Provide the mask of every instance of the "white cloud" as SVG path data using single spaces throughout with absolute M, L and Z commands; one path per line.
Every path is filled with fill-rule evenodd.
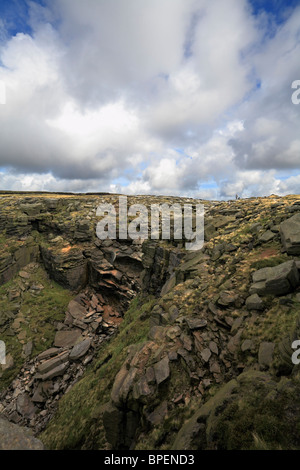
M 32 35 L 20 33 L 10 39 L 0 33 L 2 44 L 0 51 L 0 79 L 6 86 L 6 104 L 0 106 L 0 168 L 6 168 L 1 177 L 1 187 L 15 189 L 99 190 L 145 193 L 204 195 L 211 197 L 231 197 L 238 193 L 248 195 L 287 190 L 287 184 L 297 189 L 297 175 L 281 181 L 275 171 L 300 167 L 299 110 L 291 101 L 291 82 L 299 78 L 300 30 L 300 8 L 296 9 L 287 21 L 279 27 L 272 23 L 272 35 L 268 34 L 266 17 L 252 17 L 247 0 L 152 0 L 148 3 L 137 0 L 86 0 L 53 0 L 44 7 L 30 1 L 30 24 L 33 29 Z M 216 187 L 205 187 L 215 181 Z

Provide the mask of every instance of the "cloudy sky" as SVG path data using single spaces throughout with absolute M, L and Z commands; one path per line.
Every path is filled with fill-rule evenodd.
M 300 79 L 300 0 L 8 0 L 0 1 L 0 189 L 88 192 L 105 191 L 129 194 L 164 194 L 216 199 L 284 194 L 300 193 L 300 105 L 292 103 L 293 82 Z

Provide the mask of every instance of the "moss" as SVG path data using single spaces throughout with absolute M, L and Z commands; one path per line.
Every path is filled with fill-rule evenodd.
M 297 303 L 290 307 L 279 304 L 279 301 L 274 301 L 272 307 L 267 312 L 262 315 L 258 315 L 255 321 L 250 321 L 250 319 L 246 322 L 243 334 L 243 337 L 247 339 L 255 338 L 258 342 L 265 341 L 270 341 L 278 344 L 282 339 L 284 337 L 296 327 L 298 316 L 299 318 L 299 304 Z
M 247 395 L 240 394 L 239 399 L 230 404 L 223 412 L 215 432 L 213 446 L 219 450 L 254 450 L 258 448 L 259 444 L 263 442 L 263 446 L 269 450 L 276 450 L 280 448 L 288 449 L 300 449 L 300 437 L 299 433 L 300 423 L 299 411 L 300 407 L 299 388 L 299 381 L 297 380 L 293 385 L 293 389 L 283 391 L 275 398 L 271 399 L 264 395 L 263 391 L 256 391 L 252 385 Z
M 291 379 L 283 379 L 278 383 L 272 379 L 269 374 L 252 370 L 242 374 L 238 378 L 225 385 L 188 420 L 180 430 L 173 445 L 172 449 L 217 450 L 254 450 L 260 448 L 273 450 L 282 449 L 300 449 L 300 417 L 299 413 L 300 407 L 300 383 L 299 374 Z
M 274 267 L 288 260 L 288 257 L 283 255 L 281 256 L 275 256 L 268 258 L 263 259 L 253 262 L 250 266 L 250 268 L 253 268 L 254 270 L 258 270 L 262 268 L 269 267 Z

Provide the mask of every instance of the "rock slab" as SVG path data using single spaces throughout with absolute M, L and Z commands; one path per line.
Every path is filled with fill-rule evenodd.
M 0 450 L 44 450 L 44 446 L 42 442 L 34 437 L 31 432 L 28 428 L 24 428 L 10 422 L 0 417 Z

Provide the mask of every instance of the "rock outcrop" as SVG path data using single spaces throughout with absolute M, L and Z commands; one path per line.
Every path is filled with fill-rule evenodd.
M 50 449 L 209 449 L 300 448 L 300 442 L 296 432 L 292 432 L 291 445 L 286 438 L 288 425 L 299 430 L 299 379 L 297 365 L 292 362 L 293 341 L 300 338 L 299 307 L 300 303 L 299 200 L 298 196 L 241 199 L 234 201 L 203 201 L 205 208 L 204 247 L 197 251 L 187 251 L 183 240 L 123 239 L 101 240 L 96 237 L 96 208 L 102 201 L 118 205 L 118 195 L 3 195 L 0 200 L 0 228 L 2 240 L 0 256 L 0 334 L 7 346 L 6 364 L 1 365 L 0 415 L 12 424 L 27 427 Z M 200 203 L 189 199 L 148 196 L 128 197 L 128 204 L 143 203 L 149 209 L 152 203 Z M 268 429 L 279 429 L 272 434 Z
M 253 283 L 250 289 L 250 294 L 277 295 L 283 295 L 288 293 L 294 291 L 299 284 L 299 273 L 295 260 L 291 260 L 274 267 L 269 267 L 263 268 L 253 273 L 252 277 L 253 279 Z
M 288 254 L 293 255 L 300 255 L 300 213 L 295 214 L 295 215 L 281 223 L 280 228 L 281 237 L 283 245 Z

